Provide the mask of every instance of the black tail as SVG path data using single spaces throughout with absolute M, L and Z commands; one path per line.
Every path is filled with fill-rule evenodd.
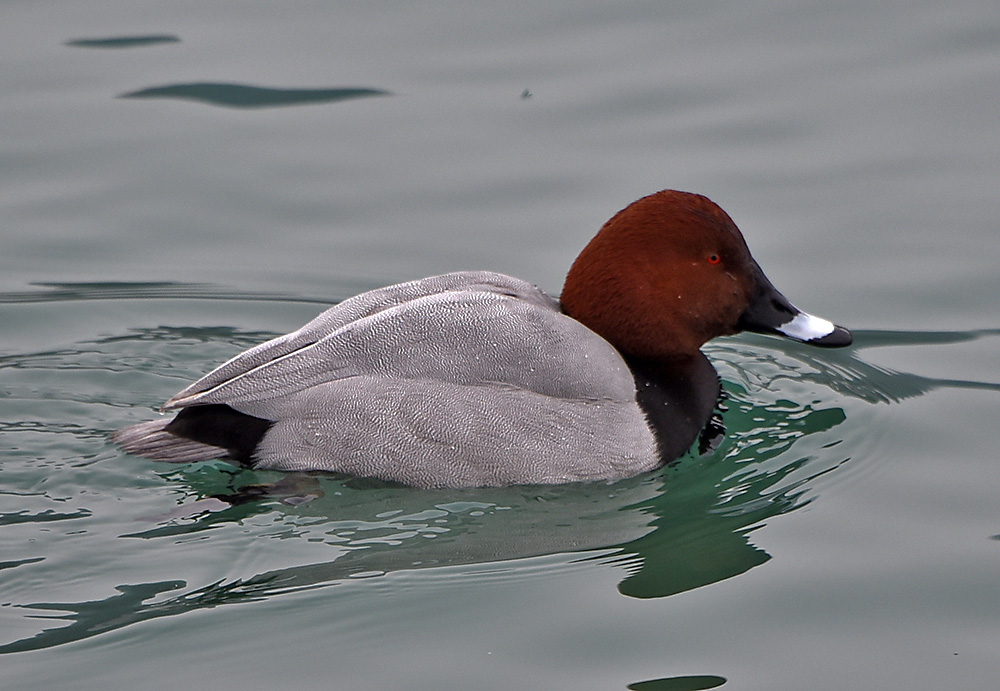
M 159 420 L 141 423 L 117 431 L 111 438 L 128 453 L 157 460 L 182 463 L 208 460 L 227 457 L 248 465 L 260 440 L 270 427 L 273 422 L 241 413 L 223 404 L 186 407 L 173 420 Z

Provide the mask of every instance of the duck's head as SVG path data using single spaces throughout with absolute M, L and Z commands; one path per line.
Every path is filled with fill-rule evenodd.
M 797 309 L 772 285 L 753 258 L 737 226 L 721 208 L 704 196 L 666 189 L 636 201 L 610 219 L 579 255 L 568 273 L 561 298 L 562 309 L 616 346 L 624 355 L 653 360 L 674 360 L 695 356 L 700 346 L 714 337 L 748 331 L 780 335 L 814 345 L 830 347 L 848 346 L 853 340 L 849 330 Z

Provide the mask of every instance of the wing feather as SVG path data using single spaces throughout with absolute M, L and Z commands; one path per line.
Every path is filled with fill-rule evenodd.
M 461 291 L 482 291 L 514 296 L 543 308 L 558 309 L 558 302 L 525 281 L 494 272 L 471 271 L 452 273 L 394 285 L 367 292 L 344 301 L 326 310 L 298 330 L 267 341 L 247 350 L 228 361 L 174 396 L 162 407 L 165 411 L 208 401 L 202 395 L 215 391 L 271 362 L 281 360 L 315 344 L 352 323 L 423 298 L 444 292 Z
M 329 382 L 359 376 L 429 380 L 469 386 L 508 386 L 558 398 L 634 400 L 635 390 L 632 375 L 617 351 L 587 328 L 548 305 L 477 287 L 440 292 L 412 299 L 346 323 L 312 343 L 245 369 L 207 388 L 204 381 L 175 397 L 164 407 L 177 408 L 199 404 L 224 404 L 250 415 L 273 420 L 279 418 L 284 402 L 295 393 Z

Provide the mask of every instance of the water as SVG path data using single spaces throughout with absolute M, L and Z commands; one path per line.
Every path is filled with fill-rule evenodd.
M 1000 84 L 1000 14 L 987 2 L 701 3 L 361 4 L 265 3 L 246 13 L 206 3 L 9 3 L 0 14 L 2 132 L 0 181 L 0 675 L 5 687 L 66 689 L 282 686 L 296 688 L 696 689 L 993 688 L 998 670 L 1000 541 L 998 432 L 1000 146 L 994 105 Z M 618 485 L 430 492 L 236 470 L 222 462 L 177 467 L 122 456 L 107 441 L 111 430 L 143 419 L 184 384 L 246 347 L 302 324 L 331 302 L 391 282 L 458 269 L 488 268 L 518 275 L 556 293 L 574 256 L 607 217 L 633 199 L 665 186 L 707 193 L 734 217 L 771 280 L 799 306 L 855 329 L 856 345 L 846 351 L 822 351 L 752 335 L 719 340 L 706 349 L 725 379 L 727 438 L 714 453 Z M 237 505 L 220 502 L 245 486 L 282 481 L 282 493 Z

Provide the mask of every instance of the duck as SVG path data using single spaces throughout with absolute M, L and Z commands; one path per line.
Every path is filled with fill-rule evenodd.
M 668 189 L 637 199 L 609 219 L 573 262 L 558 299 L 521 279 L 489 271 L 461 271 L 383 287 L 339 302 L 299 329 L 246 350 L 167 400 L 161 410 L 175 416 L 134 424 L 115 433 L 112 439 L 127 453 L 161 461 L 187 463 L 223 458 L 257 470 L 320 471 L 422 488 L 456 488 L 616 481 L 653 471 L 687 453 L 712 420 L 722 393 L 719 375 L 700 348 L 711 339 L 744 331 L 776 335 L 821 348 L 851 345 L 851 331 L 797 308 L 768 281 L 731 217 L 704 195 Z

